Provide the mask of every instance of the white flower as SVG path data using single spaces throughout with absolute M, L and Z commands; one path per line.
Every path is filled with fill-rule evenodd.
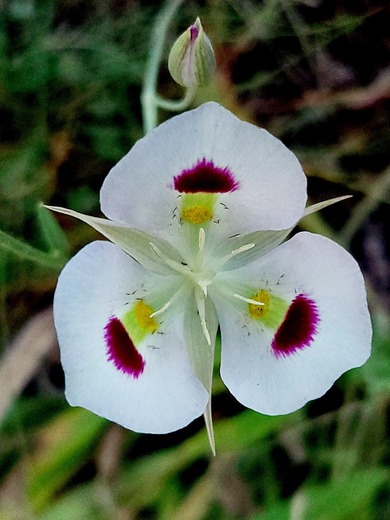
M 241 403 L 259 412 L 272 415 L 289 413 L 323 394 L 342 373 L 365 362 L 370 352 L 371 327 L 361 272 L 350 254 L 327 238 L 304 232 L 282 243 L 306 209 L 306 180 L 298 160 L 281 142 L 262 129 L 241 121 L 215 103 L 209 103 L 172 119 L 150 132 L 111 170 L 101 189 L 101 208 L 109 220 L 86 216 L 60 208 L 52 208 L 87 222 L 113 242 L 95 242 L 86 246 L 67 264 L 60 276 L 54 302 L 55 321 L 66 379 L 66 394 L 70 404 L 82 406 L 137 432 L 162 433 L 177 430 L 204 413 L 213 446 L 210 400 L 215 338 L 219 326 L 222 338 L 221 376 L 226 385 Z

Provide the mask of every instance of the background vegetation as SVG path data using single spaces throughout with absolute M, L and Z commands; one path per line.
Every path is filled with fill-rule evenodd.
M 0 478 L 0 520 L 141 520 L 236 520 L 378 520 L 390 518 L 388 426 L 390 383 L 389 271 L 390 101 L 390 8 L 387 0 L 212 0 L 184 2 L 170 28 L 165 59 L 160 72 L 160 92 L 170 98 L 181 96 L 181 91 L 168 76 L 166 65 L 167 52 L 177 35 L 199 15 L 215 48 L 219 71 L 213 84 L 199 92 L 195 104 L 214 99 L 245 119 L 267 128 L 296 152 L 308 176 L 311 202 L 350 193 L 354 198 L 307 218 L 301 227 L 330 236 L 353 252 L 365 274 L 375 332 L 372 357 L 364 367 L 346 373 L 324 397 L 285 417 L 268 417 L 244 409 L 224 390 L 216 367 L 214 405 L 217 457 L 212 459 L 201 420 L 174 434 L 163 436 L 136 435 L 83 410 L 70 408 L 63 398 L 63 381 L 50 308 L 57 276 L 66 259 L 97 235 L 92 229 L 65 216 L 52 216 L 40 206 L 41 201 L 99 215 L 98 190 L 110 167 L 142 136 L 140 94 L 152 26 L 162 3 L 149 0 L 0 0 Z M 170 115 L 161 111 L 161 121 Z

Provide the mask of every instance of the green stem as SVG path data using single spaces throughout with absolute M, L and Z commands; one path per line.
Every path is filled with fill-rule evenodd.
M 186 109 L 190 104 L 194 98 L 196 92 L 196 88 L 187 88 L 185 94 L 183 98 L 178 100 L 168 100 L 157 95 L 155 95 L 155 105 L 166 110 L 177 112 Z
M 53 253 L 49 254 L 32 247 L 0 230 L 0 249 L 13 254 L 21 258 L 35 263 L 44 267 L 59 270 L 62 268 L 66 261 L 62 255 Z
M 145 134 L 158 125 L 158 114 L 157 114 L 159 102 L 156 97 L 157 85 L 159 68 L 163 51 L 166 34 L 170 23 L 174 15 L 184 0 L 168 0 L 165 6 L 157 16 L 155 24 L 152 32 L 149 59 L 146 66 L 145 79 L 141 96 L 142 113 L 143 117 L 144 130 Z

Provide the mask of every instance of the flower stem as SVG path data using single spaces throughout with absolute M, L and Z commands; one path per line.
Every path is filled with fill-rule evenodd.
M 185 94 L 182 99 L 176 100 L 168 100 L 157 95 L 155 95 L 155 104 L 159 107 L 167 110 L 174 111 L 181 111 L 187 108 L 194 98 L 196 92 L 196 88 L 187 88 Z
M 166 34 L 170 23 L 177 10 L 184 0 L 168 0 L 162 10 L 157 16 L 155 24 L 152 32 L 149 58 L 146 66 L 145 77 L 141 98 L 142 112 L 144 128 L 145 134 L 158 125 L 158 107 L 176 111 L 182 110 L 187 107 L 193 98 L 194 93 L 187 91 L 183 99 L 178 101 L 169 101 L 157 96 L 157 85 L 159 68 L 163 51 Z

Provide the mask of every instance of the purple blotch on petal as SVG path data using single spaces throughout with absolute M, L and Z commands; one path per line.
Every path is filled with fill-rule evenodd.
M 110 361 L 112 361 L 117 369 L 131 376 L 136 379 L 142 374 L 145 366 L 145 361 L 139 353 L 121 321 L 116 317 L 112 316 L 105 327 L 105 337 L 107 349 L 107 356 Z
M 303 294 L 300 294 L 295 297 L 290 306 L 282 323 L 276 332 L 271 345 L 274 353 L 277 357 L 281 356 L 285 356 L 310 345 L 317 331 L 320 318 L 315 302 Z
M 214 165 L 213 161 L 210 161 L 203 158 L 196 163 L 192 168 L 183 170 L 180 174 L 174 177 L 174 189 L 183 193 L 195 193 L 199 192 L 214 193 L 223 193 L 235 191 L 239 188 L 239 184 L 230 171 L 228 167 L 221 168 Z

